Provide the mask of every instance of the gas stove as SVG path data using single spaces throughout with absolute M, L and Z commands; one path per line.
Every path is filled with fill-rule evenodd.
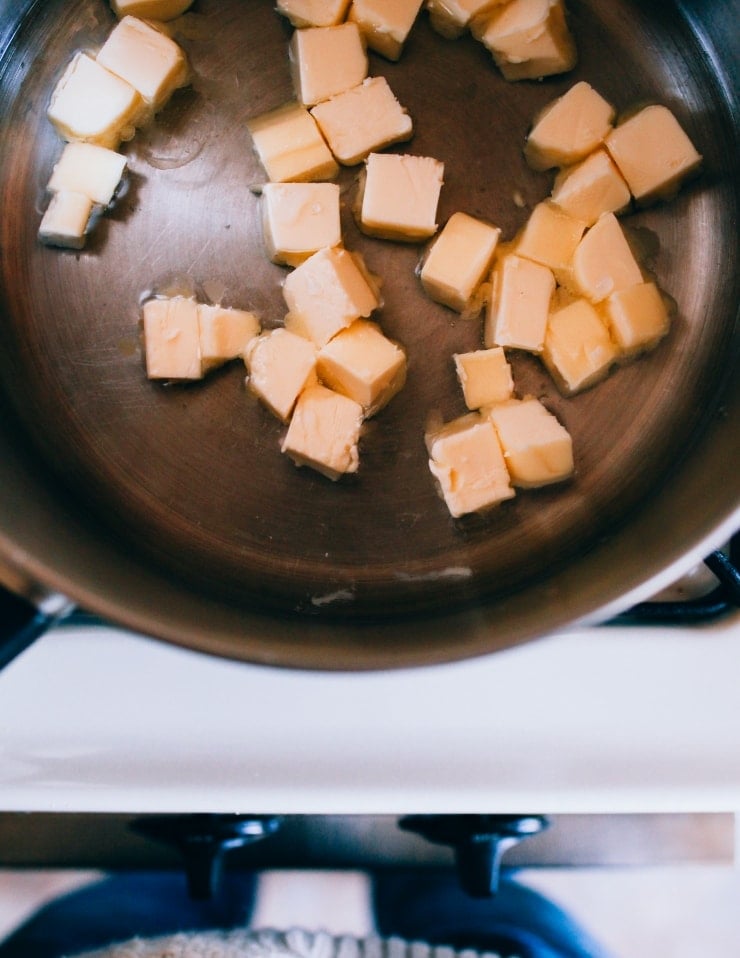
M 115 875 L 186 873 L 194 898 L 217 896 L 224 864 L 232 874 L 287 875 L 294 869 L 372 875 L 391 903 L 406 875 L 426 887 L 456 870 L 461 886 L 480 896 L 497 890 L 500 874 L 524 874 L 536 886 L 566 868 L 576 879 L 595 867 L 620 875 L 625 868 L 656 874 L 666 867 L 731 869 L 736 860 L 736 812 L 740 807 L 740 721 L 736 691 L 740 660 L 740 628 L 735 547 L 712 558 L 670 589 L 604 625 L 572 629 L 480 659 L 404 671 L 345 674 L 281 670 L 226 661 L 158 643 L 76 612 L 0 671 L 0 860 L 7 869 L 103 869 Z

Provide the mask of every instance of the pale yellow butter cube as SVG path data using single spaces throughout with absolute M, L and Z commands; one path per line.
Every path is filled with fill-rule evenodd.
M 367 159 L 360 207 L 359 226 L 364 233 L 380 238 L 414 242 L 427 238 L 437 232 L 436 215 L 440 192 L 443 184 L 444 166 L 440 161 L 429 157 L 393 154 L 371 153 Z
M 550 301 L 555 288 L 555 280 L 552 272 L 549 268 L 514 254 L 507 254 L 496 263 L 492 275 L 493 288 L 486 315 L 484 330 L 484 344 L 489 347 L 497 345 L 539 353 L 543 347 Z
M 339 246 L 342 241 L 340 214 L 340 191 L 337 183 L 267 183 L 262 188 L 263 233 L 266 249 L 271 260 L 276 263 L 297 266 L 321 248 Z
M 189 75 L 188 65 L 184 53 L 175 41 L 148 23 L 133 16 L 126 16 L 114 27 L 96 58 L 98 63 L 133 86 L 142 97 L 151 113 L 155 113 L 163 107 L 175 90 L 187 84 Z
M 277 0 L 276 7 L 277 11 L 288 19 L 295 28 L 320 27 L 330 26 L 341 23 L 346 15 L 351 0 Z
M 317 370 L 320 379 L 332 389 L 350 397 L 362 406 L 366 417 L 373 415 L 387 404 L 390 399 L 402 388 L 406 377 L 406 355 L 401 347 L 384 336 L 377 324 L 364 320 L 358 320 L 327 343 L 318 353 Z
M 579 81 L 564 94 L 547 105 L 537 117 L 527 138 L 524 151 L 527 162 L 535 171 L 571 165 L 583 159 L 600 145 L 611 130 L 615 114 L 614 108 L 585 81 Z
M 699 168 L 702 158 L 670 110 L 664 106 L 654 105 L 645 108 L 615 128 L 606 139 L 606 146 L 628 184 L 633 195 L 638 202 L 645 204 L 654 200 L 671 198 L 677 192 L 682 182 Z
M 423 0 L 353 0 L 349 13 L 349 20 L 358 24 L 369 48 L 389 59 L 395 61 L 399 59 L 405 43 L 421 7 Z
M 451 515 L 456 518 L 466 514 L 484 511 L 515 495 L 496 432 L 491 420 L 471 412 L 426 435 L 430 471 L 437 480 L 444 500 Z
M 344 248 L 321 249 L 288 274 L 283 285 L 283 293 L 289 312 L 286 318 L 286 327 L 310 339 L 320 347 L 324 345 L 339 332 L 360 318 L 367 318 L 379 305 L 376 293 L 352 254 Z
M 143 306 L 143 321 L 147 374 L 150 379 L 177 380 L 199 380 L 204 376 L 201 358 L 198 305 L 194 299 L 179 297 L 149 299 Z
M 198 304 L 198 314 L 201 360 L 204 371 L 214 368 L 230 360 L 243 356 L 251 340 L 258 335 L 260 327 L 259 321 L 255 315 L 249 311 L 225 307 L 218 305 Z
M 500 235 L 500 229 L 462 212 L 456 212 L 447 221 L 425 258 L 420 273 L 420 279 L 425 291 L 430 298 L 460 312 L 470 309 L 476 293 L 489 273 Z
M 603 302 L 603 312 L 614 340 L 624 356 L 630 356 L 651 349 L 667 334 L 670 324 L 670 315 L 665 302 L 657 286 L 652 281 L 632 286 L 614 293 Z
M 597 149 L 585 159 L 572 167 L 564 169 L 556 176 L 551 196 L 552 202 L 576 219 L 583 220 L 589 227 L 604 213 L 612 212 L 618 213 L 626 209 L 631 200 L 629 187 L 608 154 L 604 149 Z
M 259 159 L 268 174 L 268 179 L 275 182 L 324 180 L 333 178 L 338 173 L 338 167 L 316 123 L 308 111 L 300 104 L 292 102 L 254 118 L 246 123 Z
M 384 76 L 367 78 L 357 86 L 315 106 L 311 112 L 336 159 L 343 165 L 354 165 L 362 161 L 372 152 L 392 144 L 408 140 L 413 132 L 412 120 L 396 98 Z
M 46 189 L 51 192 L 72 191 L 86 195 L 96 204 L 104 207 L 109 205 L 122 178 L 127 162 L 124 156 L 114 151 L 90 143 L 74 142 L 66 145 L 52 172 Z
M 359 454 L 358 447 L 363 419 L 363 410 L 361 405 L 348 397 L 335 392 L 319 384 L 306 388 L 299 398 L 287 433 L 282 446 L 282 451 L 288 454 L 298 466 L 307 466 L 336 481 L 343 475 L 356 472 L 359 465 Z
M 643 282 L 642 273 L 618 220 L 611 212 L 603 215 L 586 233 L 573 254 L 573 278 L 581 294 L 594 303 L 598 303 L 615 292 Z
M 54 193 L 40 223 L 38 238 L 46 245 L 74 249 L 81 249 L 85 246 L 87 230 L 94 204 L 88 195 L 70 190 L 61 190 Z
M 467 409 L 475 410 L 507 400 L 512 397 L 514 386 L 512 372 L 502 347 L 493 347 L 489 349 L 478 350 L 460 354 L 453 354 L 457 375 L 462 388 Z
M 485 16 L 495 7 L 508 0 L 426 0 L 426 6 L 433 29 L 445 38 L 454 39 L 462 35 L 475 18 Z
M 473 32 L 490 51 L 504 78 L 508 80 L 534 79 L 569 71 L 575 66 L 577 59 L 575 43 L 566 23 L 562 0 L 512 0 L 494 10 L 490 16 L 473 23 Z
M 515 249 L 516 254 L 544 265 L 555 271 L 566 268 L 570 263 L 574 253 L 586 229 L 586 223 L 570 216 L 551 202 L 545 201 L 535 206 L 527 222 L 516 240 Z
M 605 377 L 618 357 L 618 352 L 606 326 L 594 306 L 581 298 L 554 310 L 549 317 L 542 358 L 558 387 L 566 395 L 571 395 L 587 388 Z
M 562 424 L 535 398 L 528 397 L 522 400 L 513 399 L 493 407 L 487 412 L 496 430 L 504 455 L 505 462 L 513 484 L 523 488 L 534 488 L 565 480 L 572 475 L 574 469 L 573 446 L 571 436 Z
M 283 328 L 278 327 L 256 337 L 249 342 L 244 353 L 244 360 L 249 372 L 247 385 L 275 415 L 285 423 L 289 420 L 298 397 L 305 388 L 316 383 L 316 350 L 311 342 Z
M 158 21 L 169 21 L 183 14 L 192 4 L 194 0 L 111 0 L 111 6 L 117 17 L 122 18 L 127 15 Z
M 101 64 L 84 53 L 78 53 L 69 64 L 53 91 L 47 113 L 49 119 L 63 138 L 70 141 L 84 141 L 115 149 L 122 140 L 131 139 L 144 112 L 144 104 L 140 95 L 129 83 L 109 71 Z
M 306 106 L 311 106 L 358 85 L 367 77 L 368 62 L 364 44 L 359 28 L 356 23 L 345 23 L 334 26 L 310 28 L 295 30 L 289 44 L 290 67 L 297 99 Z

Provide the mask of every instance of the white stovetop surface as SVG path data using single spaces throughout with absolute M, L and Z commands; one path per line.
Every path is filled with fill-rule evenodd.
M 364 674 L 329 674 L 283 671 L 213 659 L 110 628 L 64 628 L 47 635 L 0 674 L 0 811 L 223 812 L 277 813 L 536 812 L 733 811 L 740 808 L 740 617 L 739 613 L 710 626 L 687 629 L 606 627 L 576 630 L 478 660 L 408 671 Z

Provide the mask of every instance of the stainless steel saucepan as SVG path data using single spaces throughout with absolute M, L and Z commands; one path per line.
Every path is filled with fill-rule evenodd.
M 268 0 L 199 0 L 175 28 L 193 66 L 193 83 L 175 96 L 153 124 L 125 146 L 130 169 L 126 190 L 81 253 L 49 249 L 36 241 L 46 182 L 62 145 L 44 114 L 52 88 L 74 51 L 100 45 L 115 21 L 104 0 L 0 0 L 0 573 L 16 606 L 22 594 L 47 603 L 59 595 L 116 623 L 177 644 L 253 662 L 303 668 L 368 669 L 441 662 L 507 648 L 572 623 L 603 618 L 666 583 L 726 539 L 739 523 L 738 232 L 739 2 L 568 0 L 580 60 L 573 73 L 539 82 L 507 83 L 477 40 L 442 40 L 421 14 L 398 64 L 371 55 L 371 74 L 383 74 L 414 120 L 415 135 L 402 151 L 434 156 L 446 163 L 439 222 L 458 209 L 491 220 L 510 238 L 551 187 L 551 176 L 528 169 L 521 151 L 534 114 L 578 79 L 586 79 L 622 112 L 649 101 L 669 105 L 704 157 L 703 173 L 670 202 L 632 213 L 625 221 L 677 309 L 672 331 L 655 351 L 573 399 L 562 398 L 535 357 L 512 357 L 518 392 L 542 397 L 574 436 L 577 471 L 570 483 L 522 493 L 486 515 L 451 520 L 428 471 L 423 427 L 432 411 L 448 420 L 465 412 L 450 356 L 480 344 L 480 326 L 426 300 L 415 274 L 421 248 L 367 239 L 353 225 L 351 209 L 357 169 L 342 171 L 345 240 L 383 280 L 382 327 L 409 352 L 408 384 L 362 435 L 360 472 L 334 484 L 280 454 L 282 427 L 244 388 L 244 368 L 236 362 L 193 386 L 161 386 L 145 378 L 139 327 L 140 302 L 149 290 L 186 283 L 201 297 L 256 310 L 267 327 L 283 321 L 282 270 L 264 255 L 256 185 L 264 178 L 246 130 L 246 120 L 292 98 L 287 52 L 289 29 Z

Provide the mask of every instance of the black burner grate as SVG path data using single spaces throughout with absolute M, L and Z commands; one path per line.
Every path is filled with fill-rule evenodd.
M 707 593 L 693 598 L 645 601 L 618 615 L 607 624 L 662 625 L 693 625 L 709 622 L 726 614 L 740 606 L 740 532 L 733 537 L 727 551 L 716 550 L 703 561 L 717 581 L 717 585 Z

